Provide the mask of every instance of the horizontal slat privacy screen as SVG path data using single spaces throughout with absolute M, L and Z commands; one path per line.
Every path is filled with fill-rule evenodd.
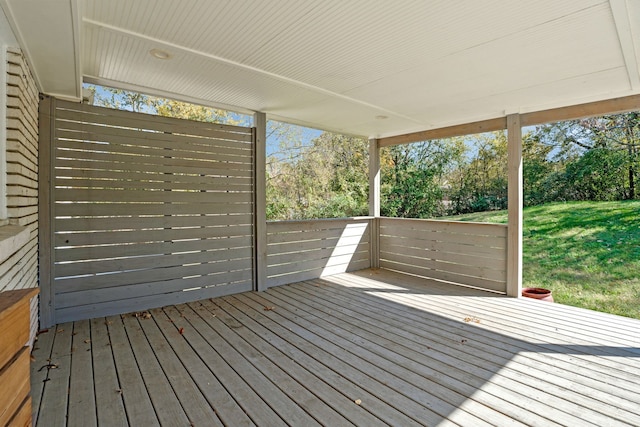
M 267 222 L 267 242 L 268 246 L 267 267 L 267 288 L 344 272 L 369 268 L 371 264 L 371 219 L 354 219 L 332 219 Z
M 53 233 L 51 237 L 53 271 L 51 296 L 55 323 L 140 310 L 152 307 L 251 290 L 253 280 L 253 134 L 250 128 L 203 123 L 132 113 L 51 100 L 54 126 L 51 151 L 52 207 L 51 218 Z

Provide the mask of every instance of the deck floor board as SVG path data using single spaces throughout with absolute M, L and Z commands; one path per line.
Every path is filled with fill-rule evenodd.
M 268 364 L 263 356 L 254 351 L 240 352 L 232 346 L 230 340 L 234 333 L 232 329 L 215 317 L 210 316 L 205 308 L 200 306 L 195 309 L 187 304 L 184 313 L 189 319 L 195 319 L 206 324 L 208 328 L 197 327 L 201 334 L 206 334 L 207 339 L 217 343 L 216 350 L 224 360 L 228 361 L 233 370 L 244 378 L 257 395 L 273 409 L 279 409 L 278 415 L 296 425 L 315 426 L 319 425 L 313 418 L 300 407 L 300 402 L 295 402 L 298 385 L 294 382 L 289 383 L 289 378 L 281 375 L 281 371 L 273 369 L 272 365 Z M 288 396 L 283 390 L 288 386 L 292 396 Z M 283 381 L 279 385 L 282 389 L 276 385 L 276 381 Z
M 195 425 L 199 425 L 222 426 L 222 424 L 190 375 L 159 329 L 155 318 L 153 322 L 145 321 L 139 322 L 149 342 L 153 344 L 153 350 L 158 361 L 165 373 L 173 389 L 177 391 L 177 396 L 190 422 Z
M 310 298 L 303 302 L 296 303 L 295 296 L 280 288 L 278 294 L 284 293 L 288 302 L 297 309 L 296 314 L 288 312 L 286 317 L 327 340 L 331 340 L 341 352 L 346 352 L 353 362 L 353 367 L 362 371 L 390 386 L 399 394 L 423 406 L 428 406 L 433 413 L 432 418 L 422 419 L 429 425 L 442 417 L 442 414 L 448 414 L 459 408 L 451 402 L 465 401 L 464 396 L 452 391 L 447 384 L 443 388 L 436 381 L 431 381 L 425 376 L 416 375 L 416 367 L 402 355 L 397 347 L 393 348 L 393 343 L 384 336 L 366 333 L 358 325 L 359 319 L 340 318 L 335 307 L 327 309 Z M 456 421 L 462 424 L 480 426 L 489 424 L 473 415 L 472 411 L 461 411 L 457 416 Z M 270 298 L 274 304 L 285 303 L 283 299 Z M 333 321 L 326 321 L 322 318 L 333 319 Z M 280 309 L 277 314 L 284 313 Z M 358 345 L 354 346 L 355 341 Z
M 377 316 L 375 310 L 356 312 L 353 304 L 343 301 L 344 307 L 340 308 L 340 302 L 334 293 L 330 301 L 326 300 L 324 306 L 313 304 L 315 310 L 324 310 L 327 319 L 336 319 L 333 323 L 336 332 L 341 324 L 353 325 L 345 336 L 357 336 L 368 338 L 371 342 L 384 343 L 394 350 L 388 352 L 392 358 L 395 354 L 412 355 L 412 363 L 418 363 L 410 368 L 417 373 L 426 367 L 419 362 L 424 362 L 425 355 L 433 355 L 437 345 L 433 338 L 428 341 L 429 347 L 406 338 L 416 331 L 410 333 L 402 330 L 403 325 L 399 324 L 394 328 L 386 328 L 387 315 Z M 574 417 L 568 421 L 579 421 L 575 413 L 590 412 L 590 420 L 603 422 L 607 420 L 599 412 L 591 411 L 591 407 L 598 406 L 606 413 L 610 408 L 596 399 L 590 399 L 573 391 L 569 388 L 563 390 L 554 383 L 555 377 L 538 378 L 538 374 L 530 376 L 530 370 L 513 369 L 515 364 L 510 361 L 509 369 L 502 371 L 502 376 L 496 378 L 504 382 L 508 378 L 519 392 L 523 391 L 519 381 L 542 401 L 549 398 L 538 391 L 544 389 L 552 395 L 561 396 L 572 395 L 572 401 L 579 402 L 582 406 L 575 408 Z M 480 369 L 485 368 L 485 372 L 492 376 L 491 369 L 498 370 L 501 366 L 493 360 L 497 357 L 489 352 L 490 357 L 484 359 L 480 367 L 473 364 L 478 355 L 455 351 L 449 342 L 440 348 L 439 358 L 450 365 L 442 371 L 449 373 L 429 386 L 428 390 L 439 390 L 446 393 L 451 385 L 447 383 L 448 376 L 454 376 L 454 368 L 464 363 L 464 372 L 482 375 Z M 312 304 L 308 301 L 317 301 L 310 294 L 312 290 L 297 295 L 300 304 Z M 480 411 L 466 402 L 469 413 L 479 413 L 485 416 L 492 414 L 490 410 Z M 278 289 L 279 293 L 289 293 L 293 299 L 297 286 Z M 472 338 L 456 340 L 456 346 L 462 348 L 468 346 Z M 507 421 L 499 418 L 487 419 L 494 424 L 504 425 Z M 400 365 L 402 361 L 394 358 L 387 365 L 392 367 Z M 395 334 L 382 336 L 375 334 L 385 330 Z M 436 360 L 426 361 L 428 367 L 436 366 Z M 399 371 L 397 375 L 403 377 L 412 377 Z M 456 396 L 448 396 L 449 401 L 456 402 Z M 397 336 L 394 331 L 407 335 L 407 337 Z M 562 418 L 564 414 L 556 414 L 554 416 Z M 423 377 L 428 378 L 428 374 L 424 373 Z M 454 353 L 458 359 L 451 357 Z M 553 412 L 545 411 L 553 416 Z M 471 424 L 467 420 L 463 424 Z M 367 324 L 366 318 L 371 318 Z M 365 346 L 361 341 L 360 346 Z
M 143 379 L 142 373 L 127 336 L 127 332 L 120 316 L 111 316 L 105 319 L 105 323 L 108 328 L 111 349 L 113 353 L 114 361 L 119 380 L 119 386 L 111 392 L 121 394 L 126 407 L 127 417 L 130 423 L 134 425 L 143 425 L 156 426 L 160 424 L 148 390 Z M 97 365 L 96 370 L 101 368 Z
M 287 420 L 299 419 L 305 425 L 320 425 L 317 420 L 321 421 L 333 426 L 347 425 L 346 420 L 331 408 L 323 404 L 317 398 L 308 388 L 296 381 L 294 377 L 271 361 L 269 357 L 242 339 L 237 333 L 238 328 L 232 330 L 226 327 L 225 318 L 219 315 L 212 316 L 205 302 L 197 304 L 190 304 L 191 308 L 202 314 L 202 318 L 240 355 L 244 356 L 262 375 L 270 379 L 275 386 L 290 399 L 296 402 L 305 412 L 303 413 L 284 415 Z M 307 419 L 311 415 L 316 421 Z
M 66 323 L 55 327 L 55 336 L 48 369 L 47 381 L 44 387 L 41 403 L 41 410 L 46 416 L 39 416 L 37 425 L 45 426 L 52 425 L 63 425 L 67 416 L 68 402 L 68 390 L 69 386 L 72 352 L 72 344 L 73 323 Z
M 49 366 L 55 335 L 55 328 L 50 329 L 42 332 L 38 335 L 38 339 L 32 349 L 31 376 L 32 417 L 33 425 L 37 425 L 39 410 L 45 384 L 47 381 Z
M 91 342 L 90 321 L 76 321 L 73 328 L 72 347 L 73 355 L 70 375 L 69 392 L 68 423 L 74 425 L 83 425 L 90 427 L 97 425 L 97 418 L 95 410 L 95 398 L 93 378 L 93 364 L 91 354 Z
M 390 425 L 399 425 L 416 426 L 420 424 L 410 418 L 398 408 L 388 404 L 373 394 L 372 387 L 367 388 L 368 384 L 360 382 L 358 377 L 355 381 L 337 370 L 336 365 L 340 366 L 343 362 L 335 356 L 305 339 L 291 333 L 289 329 L 277 323 L 262 313 L 263 306 L 255 303 L 245 295 L 236 295 L 226 298 L 233 304 L 243 308 L 249 316 L 254 316 L 254 320 L 264 325 L 271 340 L 284 348 L 294 361 L 313 372 L 318 372 L 322 377 L 326 381 L 336 389 L 344 394 L 351 402 L 362 401 L 360 406 Z
M 352 337 L 361 337 L 369 341 L 359 342 L 360 346 L 385 357 L 389 361 L 383 366 L 390 366 L 393 374 L 411 380 L 416 385 L 432 392 L 436 390 L 446 395 L 441 397 L 449 402 L 463 402 L 457 407 L 472 414 L 477 414 L 493 425 L 519 425 L 516 421 L 508 415 L 510 409 L 514 415 L 521 411 L 517 408 L 510 408 L 509 399 L 516 397 L 515 393 L 510 396 L 506 390 L 495 396 L 489 395 L 473 388 L 470 384 L 474 378 L 489 381 L 492 375 L 492 371 L 471 365 L 463 371 L 456 369 L 465 357 L 457 358 L 452 355 L 450 337 L 443 343 L 430 338 L 428 345 L 416 339 L 406 322 L 400 322 L 395 326 L 388 326 L 392 321 L 386 312 L 357 307 L 333 294 L 331 301 L 325 300 L 324 306 L 314 305 L 319 310 L 324 311 L 326 319 L 333 319 L 332 325 L 349 325 L 341 335 L 345 338 Z M 474 392 L 481 395 L 476 395 L 473 400 L 464 398 Z M 490 409 L 497 406 L 498 402 L 502 403 L 500 412 Z M 473 425 L 481 425 L 479 421 L 473 419 Z M 283 291 L 295 292 L 294 287 Z M 398 371 L 395 367 L 402 367 L 405 371 Z M 341 320 L 349 316 L 348 323 Z M 469 355 L 470 360 L 476 356 Z M 465 424 L 472 422 L 464 420 Z M 540 417 L 539 421 L 545 420 Z
M 515 357 L 508 350 L 503 350 L 493 341 L 488 345 L 470 335 L 461 335 L 460 341 L 464 340 L 464 345 L 452 346 L 445 341 L 451 337 L 436 334 L 455 332 L 451 326 L 437 328 L 428 336 L 422 332 L 428 326 L 414 327 L 421 323 L 421 319 L 412 319 L 415 323 L 409 326 L 402 323 L 403 319 L 392 315 L 385 306 L 374 306 L 362 307 L 358 310 L 349 297 L 342 298 L 339 294 L 341 290 L 338 286 L 330 301 L 325 302 L 326 310 L 330 308 L 339 312 L 355 310 L 355 317 L 344 323 L 359 325 L 360 330 L 368 330 L 375 331 L 376 329 L 396 331 L 400 337 L 394 340 L 393 345 L 403 345 L 407 348 L 416 348 L 419 356 L 413 360 L 419 360 L 422 354 L 427 354 L 438 348 L 444 355 L 439 358 L 450 365 L 443 371 L 455 377 L 455 371 L 451 369 L 461 363 L 467 363 L 466 373 L 478 373 L 477 368 L 473 366 L 474 362 L 481 361 L 481 368 L 500 368 L 498 360 L 506 358 L 511 359 L 506 370 L 502 371 L 503 376 L 544 391 L 559 398 L 569 398 L 582 406 L 575 408 L 574 414 L 590 413 L 593 420 L 600 418 L 600 413 L 591 410 L 596 408 L 604 414 L 610 412 L 620 415 L 621 410 L 626 412 L 626 420 L 640 426 L 640 416 L 637 412 L 637 405 L 633 400 L 633 393 L 618 389 L 613 385 L 601 382 L 608 379 L 599 376 L 595 379 L 585 376 L 577 376 L 571 372 L 572 364 L 565 363 L 563 369 L 556 369 L 549 360 L 540 358 L 536 361 L 529 361 L 527 357 L 519 355 Z M 414 339 L 418 337 L 429 340 L 429 348 L 422 347 Z M 323 294 L 311 289 L 305 289 L 298 298 L 308 298 L 310 293 Z M 282 292 L 296 293 L 299 285 L 282 288 Z M 545 372 L 535 372 L 541 362 L 547 365 Z M 369 317 L 375 318 L 367 324 L 362 322 Z M 437 361 L 430 361 L 428 366 L 435 367 Z M 394 347 L 398 353 L 403 353 L 400 347 Z M 352 334 L 359 335 L 358 329 L 354 329 Z M 455 351 L 455 347 L 470 351 Z M 628 400 L 620 400 L 619 396 L 625 396 Z M 383 316 L 375 316 L 381 312 L 385 312 Z M 576 383 L 584 386 L 576 389 Z M 552 411 L 548 410 L 544 412 L 553 415 Z M 606 417 L 599 422 L 609 421 Z M 459 358 L 452 360 L 451 355 Z M 340 304 L 347 308 L 340 309 Z
M 186 340 L 182 339 L 182 335 L 174 323 L 162 309 L 155 309 L 151 311 L 158 327 L 169 344 L 177 355 L 209 405 L 223 424 L 230 425 L 234 424 L 243 427 L 255 425 L 214 374 L 210 368 Z
M 184 305 L 179 308 L 169 307 L 165 311 L 176 326 L 182 331 L 182 335 L 214 373 L 224 388 L 228 390 L 233 399 L 237 402 L 255 423 L 263 422 L 269 425 L 277 426 L 286 424 L 270 406 L 260 396 L 251 386 L 252 378 L 244 377 L 234 369 L 235 360 L 225 360 L 217 351 L 218 346 L 222 344 L 200 317 L 192 314 L 188 306 Z M 263 377 L 263 381 L 268 380 Z
M 125 426 L 129 425 L 123 399 L 122 387 L 118 378 L 111 339 L 108 328 L 108 321 L 104 318 L 97 318 L 90 321 L 91 331 L 91 350 L 94 369 L 93 373 L 96 408 L 97 424 L 101 426 Z M 144 404 L 149 396 L 140 396 L 140 401 L 131 400 L 131 404 L 136 406 L 127 409 L 132 413 L 137 410 L 145 410 Z M 118 357 L 122 357 L 124 353 L 116 352 Z M 131 351 L 125 347 L 123 351 Z M 153 408 L 146 407 L 150 412 Z M 46 413 L 41 415 L 47 417 Z M 148 416 L 153 415 L 149 412 Z
M 319 335 L 320 331 L 302 319 L 298 319 L 299 324 L 282 314 L 286 311 L 280 306 L 275 305 L 273 310 L 269 310 L 272 319 L 281 325 L 281 327 L 296 335 L 298 343 L 304 343 L 307 354 L 325 363 L 338 374 L 358 384 L 391 406 L 395 407 L 402 413 L 421 425 L 431 425 L 437 416 L 428 406 L 417 402 L 403 393 L 418 393 L 419 389 L 410 387 L 403 378 L 386 375 L 384 371 L 366 359 L 364 359 L 336 344 L 340 339 L 338 335 L 334 335 L 330 340 Z M 260 307 L 272 307 L 274 299 L 264 299 L 263 295 L 253 294 L 248 296 L 254 303 L 254 309 L 260 309 Z M 366 405 L 367 399 L 358 399 Z
M 189 420 L 166 375 L 155 354 L 163 345 L 162 341 L 155 341 L 152 348 L 144 334 L 136 316 L 122 316 L 122 322 L 134 354 L 137 365 L 142 377 L 146 391 L 140 390 L 143 395 L 148 395 L 152 403 L 160 425 L 189 425 Z M 143 319 L 150 324 L 152 319 Z M 144 422 L 137 425 L 149 425 Z
M 39 337 L 32 362 L 32 389 L 36 425 L 178 425 L 272 426 L 323 425 L 328 426 L 505 425 L 640 425 L 640 321 L 576 308 L 525 299 L 516 299 L 382 270 L 363 270 L 270 289 L 261 293 L 253 292 L 150 310 L 151 316 L 120 315 L 60 325 Z
M 325 371 L 317 369 L 311 371 L 300 365 L 292 351 L 287 348 L 283 341 L 269 335 L 269 331 L 238 308 L 238 304 L 234 305 L 221 299 L 203 302 L 211 311 L 219 317 L 224 316 L 229 316 L 247 327 L 236 329 L 236 332 L 263 354 L 287 372 L 301 384 L 306 385 L 324 404 L 338 412 L 343 416 L 349 425 L 365 425 L 374 427 L 380 425 L 385 425 L 381 421 L 359 407 L 338 389 L 332 387 L 330 381 L 326 382 Z M 339 420 L 334 420 L 330 425 L 343 425 Z

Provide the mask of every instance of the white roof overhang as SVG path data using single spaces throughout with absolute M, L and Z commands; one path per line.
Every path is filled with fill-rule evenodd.
M 638 94 L 640 90 L 640 0 L 536 0 L 518 3 L 511 0 L 350 0 L 185 1 L 165 0 L 0 0 L 17 38 L 26 53 L 42 92 L 63 98 L 80 99 L 82 79 L 240 111 L 263 111 L 271 118 L 344 133 L 375 137 L 387 137 L 500 117 L 512 113 L 524 113 Z M 154 48 L 169 53 L 170 59 L 159 59 L 149 54 Z

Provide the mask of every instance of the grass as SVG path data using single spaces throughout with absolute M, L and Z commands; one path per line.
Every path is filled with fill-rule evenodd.
M 525 208 L 524 213 L 523 248 L 523 286 L 542 287 L 551 289 L 556 302 L 640 319 L 640 201 L 619 202 L 579 202 L 557 203 Z M 507 223 L 507 211 L 496 211 L 463 215 L 446 219 L 470 221 Z

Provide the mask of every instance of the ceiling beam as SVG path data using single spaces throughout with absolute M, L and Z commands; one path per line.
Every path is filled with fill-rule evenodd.
M 537 125 L 546 123 L 563 121 L 610 114 L 615 114 L 640 110 L 640 94 L 599 101 L 527 113 L 520 115 L 520 122 L 523 127 Z M 475 122 L 422 131 L 379 139 L 380 147 L 437 139 L 441 139 L 507 129 L 507 116 Z
M 401 135 L 383 138 L 379 138 L 379 146 L 382 147 L 388 146 L 428 140 L 448 138 L 492 131 L 506 129 L 507 123 L 506 116 L 498 118 L 440 128 L 433 129 Z
M 622 97 L 570 106 L 523 114 L 521 118 L 522 127 L 542 124 L 552 122 L 556 122 L 610 114 L 615 114 L 640 110 L 640 95 L 633 95 Z
M 79 52 L 81 44 L 80 35 L 80 11 L 79 0 L 32 1 L 16 0 L 0 0 L 0 5 L 4 11 L 16 38 L 34 76 L 39 91 L 71 100 L 78 101 L 82 99 L 82 79 Z
M 180 51 L 189 54 L 198 56 L 253 73 L 275 79 L 314 92 L 333 98 L 338 99 L 373 109 L 385 115 L 391 115 L 420 125 L 421 123 L 415 119 L 398 112 L 390 110 L 374 104 L 314 85 L 307 83 L 240 62 L 232 60 L 200 50 L 195 49 L 130 30 L 91 19 L 84 18 L 82 22 L 86 25 L 92 26 L 116 33 L 146 41 L 157 45 L 161 45 L 170 50 Z
M 634 91 L 640 89 L 640 73 L 638 67 L 638 57 L 637 59 L 634 43 L 634 36 L 632 32 L 630 21 L 630 14 L 627 5 L 626 0 L 609 0 L 614 22 L 620 43 L 621 51 L 623 56 L 631 87 Z
M 9 0 L 0 0 L 0 5 L 9 23 L 12 32 L 19 45 L 15 47 L 20 47 L 25 58 L 31 69 L 36 85 L 41 92 L 42 90 L 42 85 L 40 77 L 37 71 L 33 65 L 33 57 L 25 40 L 16 20 L 15 15 L 9 2 Z
M 81 40 L 82 34 L 80 26 L 81 24 L 81 8 L 78 0 L 70 0 L 71 21 L 73 29 L 73 44 L 74 52 L 73 52 L 75 64 L 76 80 L 76 89 L 77 99 L 78 97 L 81 101 L 83 97 L 82 87 L 83 83 L 82 70 L 82 59 L 81 55 L 82 51 L 82 47 Z

